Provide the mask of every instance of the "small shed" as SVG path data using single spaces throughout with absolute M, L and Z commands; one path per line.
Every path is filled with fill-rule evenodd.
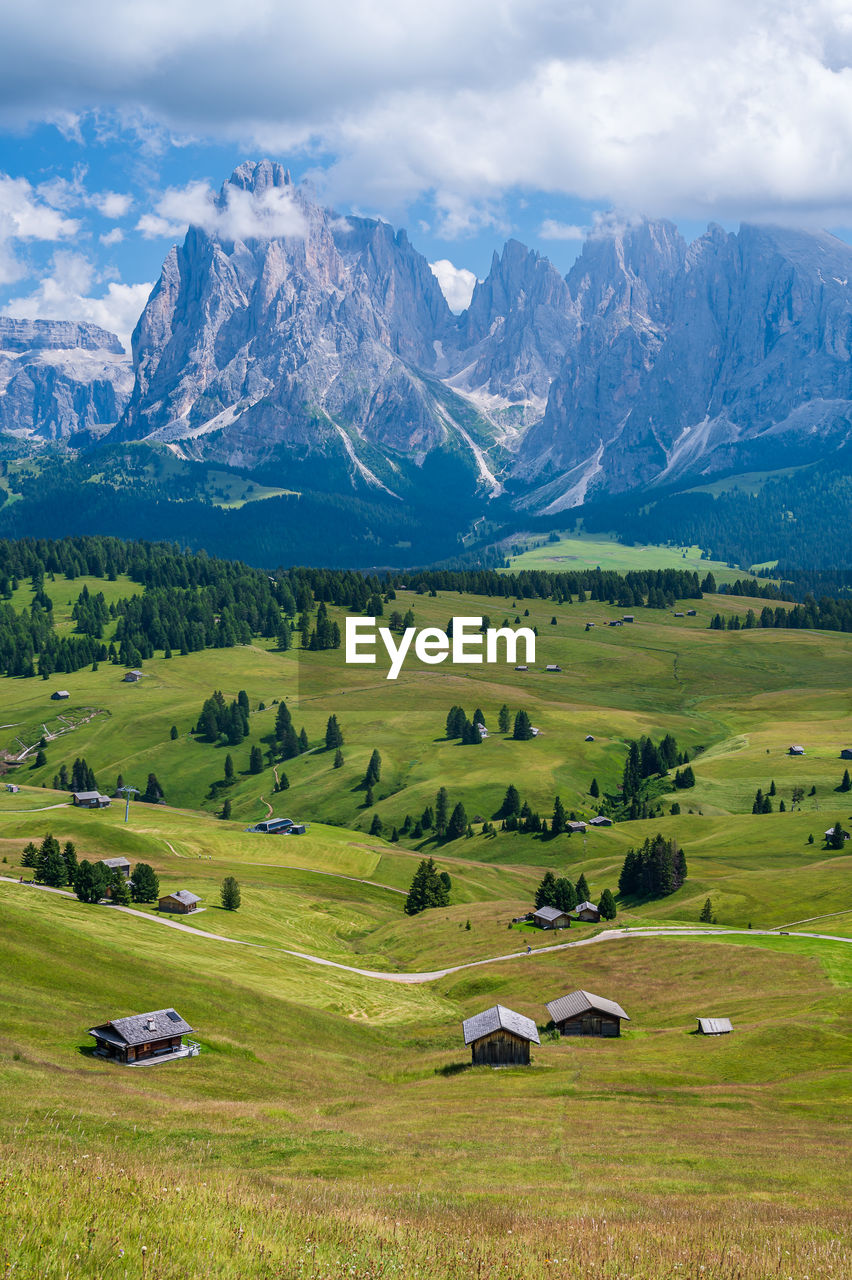
M 135 670 L 135 669 L 126 672 L 123 677 L 123 682 L 138 682 L 143 674 L 140 670 Z
M 134 1065 L 157 1060 L 166 1060 L 195 1055 L 200 1051 L 196 1042 L 183 1043 L 183 1036 L 194 1029 L 173 1009 L 163 1009 L 155 1012 L 115 1019 L 90 1029 L 88 1033 L 96 1040 L 95 1054 L 128 1065 Z
M 843 748 L 840 752 L 840 758 L 843 759 L 852 760 L 852 748 Z
M 514 669 L 517 671 L 527 671 L 529 666 L 525 665 L 516 665 Z
M 544 906 L 533 912 L 533 923 L 542 929 L 569 928 L 571 924 L 570 913 L 556 907 Z
M 72 793 L 72 799 L 74 806 L 88 808 L 108 808 L 111 802 L 110 797 L 104 795 L 96 791 L 83 791 Z
M 623 615 L 623 622 L 628 623 L 634 623 L 635 619 L 634 615 Z
M 733 1029 L 730 1019 L 726 1018 L 703 1018 L 699 1017 L 697 1020 L 698 1024 L 698 1033 L 705 1035 L 720 1035 L 732 1033 Z
M 590 735 L 586 735 L 584 741 L 588 742 L 592 742 L 596 740 L 595 739 L 594 736 L 589 734 Z
M 793 756 L 801 756 L 805 755 L 805 750 L 803 746 L 799 744 L 793 744 L 788 749 L 788 755 Z
M 8 783 L 10 784 L 6 784 L 6 791 L 12 794 L 16 794 L 20 792 L 20 787 L 16 784 Z
M 683 612 L 679 611 L 675 611 L 674 616 L 677 618 L 681 618 L 685 616 Z
M 465 1020 L 463 1026 L 465 1045 L 472 1046 L 472 1061 L 474 1065 L 528 1065 L 530 1061 L 530 1044 L 540 1044 L 536 1025 L 532 1020 L 500 1005 L 496 1006 Z
M 621 1020 L 630 1020 L 623 1008 L 615 1002 L 582 990 L 577 990 L 547 1003 L 547 1008 L 553 1022 L 562 1035 L 583 1035 L 607 1037 L 619 1037 Z
M 613 825 L 612 819 L 604 815 L 600 814 L 590 820 L 590 824 L 599 827 L 607 827 Z
M 835 836 L 835 828 L 831 827 L 824 832 L 824 836 L 826 840 L 829 840 Z M 849 840 L 850 838 L 850 833 L 841 827 L 841 834 L 844 841 Z
M 71 696 L 68 690 L 56 690 L 50 695 L 52 700 L 66 700 Z
M 694 617 L 692 616 L 697 616 L 697 610 L 695 609 L 691 609 L 687 610 L 687 616 Z
M 598 907 L 589 901 L 585 901 L 578 904 L 574 910 L 577 919 L 588 922 L 600 922 L 600 912 Z
M 306 834 L 307 826 L 303 823 L 294 823 L 288 828 L 286 833 L 292 835 L 302 835 Z
M 201 900 L 199 896 L 194 894 L 187 890 L 179 890 L 173 893 L 159 898 L 158 903 L 158 910 L 173 913 L 186 914 L 196 911 Z
M 130 861 L 125 857 L 121 856 L 105 859 L 101 859 L 100 863 L 106 867 L 110 871 L 118 870 L 129 880 L 131 867 Z
M 566 825 L 567 830 L 570 834 L 581 833 L 585 833 L 587 829 L 587 824 L 583 821 L 568 821 Z
M 560 673 L 563 669 L 557 664 L 548 664 L 545 668 L 546 672 L 556 673 Z

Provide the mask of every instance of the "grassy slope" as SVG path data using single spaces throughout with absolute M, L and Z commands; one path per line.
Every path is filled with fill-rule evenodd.
M 483 966 L 414 988 L 314 966 L 274 950 L 282 946 L 381 971 L 425 969 L 523 950 L 530 935 L 507 930 L 547 866 L 588 877 L 594 896 L 614 881 L 625 848 L 658 828 L 677 835 L 686 848 L 691 878 L 672 899 L 620 911 L 620 923 L 694 921 L 708 893 L 723 923 L 773 925 L 846 910 L 807 928 L 849 936 L 849 857 L 806 842 L 852 805 L 835 791 L 848 716 L 849 637 L 816 633 L 706 631 L 711 613 L 748 605 L 720 598 L 701 602 L 696 620 L 640 612 L 633 628 L 582 630 L 614 613 L 601 605 L 529 605 L 541 639 L 537 665 L 559 660 L 564 675 L 407 670 L 395 685 L 379 669 L 342 667 L 342 654 L 278 654 L 257 646 L 146 663 L 147 680 L 126 686 L 113 666 L 61 677 L 74 707 L 101 706 L 107 714 L 49 746 L 46 770 L 21 770 L 21 794 L 0 793 L 0 872 L 17 876 L 21 846 L 49 829 L 90 857 L 120 853 L 154 864 L 164 889 L 192 888 L 205 898 L 196 927 L 262 946 L 230 946 L 16 885 L 0 884 L 4 1019 L 0 1051 L 7 1142 L 27 1126 L 30 1158 L 11 1155 L 5 1239 L 19 1273 L 63 1277 L 77 1252 L 80 1274 L 140 1274 L 140 1243 L 151 1239 L 160 1277 L 179 1276 L 193 1236 L 212 1275 L 289 1274 L 340 1274 L 344 1258 L 367 1274 L 469 1275 L 474 1260 L 484 1274 L 552 1274 L 551 1249 L 576 1264 L 575 1232 L 588 1241 L 582 1270 L 657 1278 L 703 1257 L 707 1275 L 761 1277 L 788 1248 L 790 1275 L 839 1275 L 845 1264 L 838 1243 L 849 1052 L 849 947 L 803 939 L 635 939 Z M 690 750 L 703 743 L 682 815 L 546 842 L 510 834 L 455 842 L 437 855 L 453 876 L 453 906 L 409 921 L 400 902 L 421 850 L 368 837 L 358 784 L 373 745 L 384 757 L 376 809 L 389 823 L 419 812 L 441 782 L 474 813 L 490 816 L 511 779 L 545 813 L 558 789 L 568 805 L 590 813 L 589 778 L 614 788 L 628 736 L 671 729 Z M 247 689 L 252 705 L 286 695 L 315 742 L 334 709 L 346 733 L 345 768 L 334 772 L 324 751 L 285 764 L 292 788 L 271 798 L 276 811 L 314 820 L 306 838 L 263 838 L 241 828 L 264 813 L 273 773 L 239 778 L 232 791 L 236 822 L 178 808 L 134 807 L 128 826 L 121 811 L 36 810 L 62 801 L 48 786 L 60 762 L 85 754 L 105 786 L 119 769 L 138 785 L 153 768 L 173 803 L 199 804 L 225 753 L 186 735 L 210 689 Z M 618 1043 L 543 1042 L 530 1072 L 465 1070 L 458 1021 L 498 1000 L 544 1022 L 543 1001 L 578 985 L 620 999 L 634 1020 Z M 187 1014 L 205 1047 L 200 1059 L 149 1070 L 107 1068 L 81 1053 L 87 1027 L 100 1018 L 172 1003 Z M 482 706 L 492 727 L 500 704 L 528 707 L 543 736 L 528 744 L 492 736 L 475 751 L 442 740 L 444 715 L 452 702 Z M 3 721 L 37 722 L 53 683 L 2 680 Z M 465 612 L 514 617 L 499 601 L 411 596 L 419 626 Z M 750 815 L 753 792 L 774 777 L 781 797 L 797 782 L 818 787 L 802 813 Z M 718 1041 L 690 1036 L 696 1014 L 730 1014 L 737 1034 Z M 245 905 L 235 916 L 216 907 L 217 884 L 231 871 L 241 880 Z M 120 1177 L 132 1191 L 120 1214 L 99 1187 Z M 253 739 L 263 741 L 275 712 L 253 712 Z M 64 1227 L 29 1206 L 60 1200 Z M 808 746 L 802 760 L 783 755 L 790 740 Z M 249 741 L 232 753 L 246 767 Z M 319 816 L 363 828 L 322 826 Z M 109 1101 L 92 1085 L 109 1079 Z
M 558 542 L 537 544 L 521 554 L 510 558 L 511 568 L 516 571 L 523 569 L 541 569 L 558 572 L 587 567 L 625 572 L 630 570 L 671 568 L 697 572 L 702 578 L 711 571 L 718 582 L 729 582 L 748 575 L 742 569 L 733 569 L 724 562 L 702 558 L 701 547 L 633 546 L 620 543 L 611 537 L 578 533 L 573 536 L 560 538 Z

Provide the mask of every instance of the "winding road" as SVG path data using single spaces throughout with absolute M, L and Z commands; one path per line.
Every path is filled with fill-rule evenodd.
M 364 969 L 291 949 L 236 939 L 125 906 L 102 904 L 104 909 L 127 914 L 147 921 L 210 940 L 288 955 L 318 965 L 344 971 L 372 979 L 412 985 L 432 982 L 467 969 L 514 960 L 525 959 L 579 947 L 634 938 L 685 937 L 723 937 L 736 936 L 759 937 L 779 937 L 779 930 L 708 929 L 677 927 L 608 929 L 591 937 L 536 948 L 531 952 L 514 952 L 431 971 L 412 973 L 394 973 Z M 28 882 L 23 883 L 11 877 L 0 876 L 3 882 L 40 890 L 73 899 L 75 895 L 69 891 Z M 814 933 L 797 933 L 788 936 L 852 944 L 852 938 Z

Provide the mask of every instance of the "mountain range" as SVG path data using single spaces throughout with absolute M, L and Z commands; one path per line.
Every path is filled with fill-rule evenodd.
M 407 500 L 425 481 L 480 501 L 502 495 L 518 512 L 552 516 L 601 496 L 690 485 L 715 477 L 848 457 L 852 426 L 852 247 L 828 234 L 746 224 L 735 234 L 714 225 L 690 245 L 668 220 L 608 220 L 590 234 L 567 277 L 515 240 L 509 240 L 460 316 L 451 312 L 433 272 L 403 232 L 375 219 L 337 216 L 275 162 L 241 164 L 219 194 L 220 224 L 190 227 L 182 244 L 172 248 L 133 334 L 131 358 L 116 338 L 92 325 L 0 319 L 0 430 L 32 444 L 54 439 L 78 446 L 139 441 L 162 445 L 180 459 L 224 465 L 292 489 Z M 238 234 L 225 215 L 237 195 L 265 208 L 272 198 L 290 210 L 290 234 Z

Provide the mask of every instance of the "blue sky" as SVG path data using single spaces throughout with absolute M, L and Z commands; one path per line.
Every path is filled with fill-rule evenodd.
M 210 0 L 204 8 L 184 0 L 138 0 L 131 8 L 93 0 L 33 0 L 2 18 L 0 46 L 0 308 L 8 314 L 94 320 L 127 336 L 171 243 L 181 236 L 205 183 L 216 190 L 240 161 L 268 156 L 313 182 L 320 198 L 340 211 L 378 216 L 407 229 L 414 244 L 433 262 L 443 261 L 442 282 L 458 304 L 471 280 L 454 269 L 485 275 L 492 254 L 511 235 L 546 254 L 564 273 L 580 250 L 584 234 L 605 211 L 670 217 L 690 239 L 713 220 L 733 229 L 743 219 L 828 227 L 848 239 L 852 219 L 852 19 L 843 0 L 816 0 L 805 9 L 789 0 L 696 0 L 687 8 L 670 0 L 469 0 L 397 1 L 392 10 L 372 0 L 314 0 L 309 9 L 290 0 Z

